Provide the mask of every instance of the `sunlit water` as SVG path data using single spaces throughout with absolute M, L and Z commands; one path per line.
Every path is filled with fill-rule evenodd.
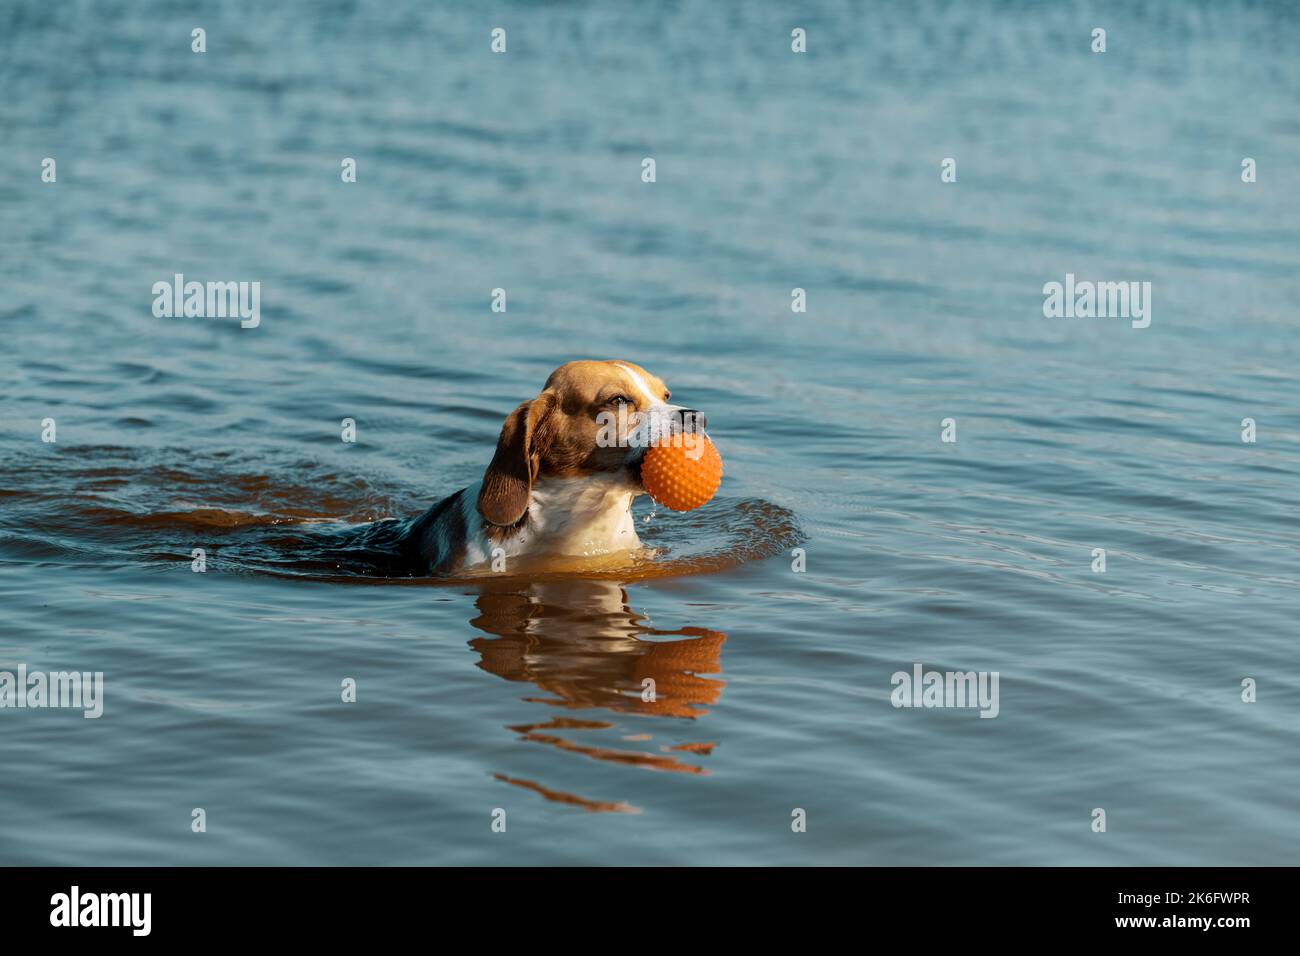
M 419 3 L 82 4 L 20 1 L 0 8 L 0 397 L 0 669 L 104 671 L 105 714 L 0 709 L 0 863 L 1300 863 L 1297 747 L 1300 422 L 1297 253 L 1300 249 L 1300 23 L 1284 4 L 820 5 L 811 13 L 743 3 L 508 5 L 489 14 Z M 582 356 L 636 360 L 707 416 L 727 469 L 718 499 L 685 516 L 637 505 L 638 529 L 659 555 L 631 569 L 437 583 L 366 578 L 310 561 L 313 534 L 417 511 L 480 477 L 504 417 L 561 362 Z M 1042 317 L 1042 285 L 1065 277 L 1152 282 L 1152 324 Z M 1000 672 L 1000 714 L 892 708 L 891 674 L 925 667 Z M 262 282 L 262 325 L 152 316 L 153 282 L 187 278 Z M 1092 27 L 1108 28 L 1108 52 L 1088 52 Z M 790 53 L 792 27 L 808 30 L 808 55 Z M 507 27 L 508 53 L 490 52 L 491 27 Z M 341 158 L 358 160 L 358 182 L 340 182 Z M 207 29 L 207 54 L 189 51 L 194 26 Z M 943 158 L 957 158 L 957 183 L 939 182 Z M 45 156 L 57 158 L 57 184 L 40 182 Z M 207 573 L 191 572 L 191 549 L 207 550 Z M 657 183 L 640 182 L 645 156 L 657 159 Z M 807 290 L 807 314 L 790 311 L 794 287 Z M 496 287 L 508 290 L 507 313 L 488 309 Z M 1245 156 L 1258 161 L 1258 182 L 1240 181 Z M 807 833 L 790 832 L 793 809 L 807 810 Z M 207 811 L 207 833 L 191 833 L 192 809 Z

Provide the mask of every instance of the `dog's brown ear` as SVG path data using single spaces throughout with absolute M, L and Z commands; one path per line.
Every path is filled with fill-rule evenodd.
M 546 437 L 545 419 L 553 407 L 554 395 L 544 391 L 538 398 L 521 404 L 507 418 L 500 434 L 494 457 L 485 472 L 477 500 L 477 507 L 484 520 L 493 525 L 508 527 L 518 523 L 527 511 L 533 481 L 536 476 Z

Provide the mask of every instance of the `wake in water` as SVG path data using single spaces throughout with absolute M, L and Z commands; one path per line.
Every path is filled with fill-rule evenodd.
M 793 513 L 767 501 L 719 496 L 706 506 L 688 513 L 652 513 L 649 498 L 638 499 L 637 526 L 646 546 L 636 551 L 595 557 L 553 558 L 531 564 L 515 560 L 508 574 L 475 569 L 439 577 L 421 576 L 403 545 L 402 529 L 428 506 L 427 499 L 407 490 L 379 488 L 362 478 L 337 475 L 312 462 L 291 462 L 270 473 L 249 473 L 228 453 L 180 462 L 166 453 L 109 446 L 82 446 L 0 472 L 0 560 L 65 565 L 125 566 L 143 561 L 189 564 L 196 548 L 203 550 L 208 570 L 351 583 L 454 583 L 491 578 L 563 579 L 576 577 L 623 580 L 715 572 L 786 551 L 803 539 Z

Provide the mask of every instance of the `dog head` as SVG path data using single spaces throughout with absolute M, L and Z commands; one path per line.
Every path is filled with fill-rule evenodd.
M 477 507 L 486 523 L 505 528 L 519 523 L 526 515 L 534 481 L 553 478 L 574 479 L 596 476 L 623 478 L 631 494 L 641 494 L 640 463 L 646 447 L 666 434 L 702 432 L 706 424 L 703 415 L 693 409 L 669 404 L 671 393 L 663 381 L 634 363 L 619 361 L 574 361 L 561 366 L 551 374 L 539 396 L 520 405 L 507 417 L 479 491 Z

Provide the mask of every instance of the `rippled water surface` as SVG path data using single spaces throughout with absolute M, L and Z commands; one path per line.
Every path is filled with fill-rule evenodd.
M 822 5 L 795 13 L 766 3 L 440 5 L 421 3 L 16 3 L 0 7 L 0 669 L 104 671 L 105 713 L 0 709 L 0 863 L 1298 863 L 1299 412 L 1300 20 L 1284 3 Z M 661 553 L 645 567 L 450 582 L 385 582 L 300 563 L 322 529 L 415 513 L 482 474 L 504 417 L 566 359 L 636 360 L 706 415 L 727 467 L 719 498 L 690 515 L 636 508 L 641 536 Z M 1000 673 L 1000 715 L 891 707 L 891 675 L 914 665 Z M 261 325 L 153 316 L 151 285 L 173 276 L 262 282 Z M 1151 322 L 1044 318 L 1042 286 L 1065 277 L 1152 283 Z M 1108 28 L 1108 52 L 1089 52 L 1092 27 Z M 789 52 L 793 27 L 808 30 L 808 54 Z M 508 53 L 490 52 L 494 26 L 507 28 Z M 340 182 L 341 158 L 357 159 L 357 183 Z M 190 52 L 193 27 L 206 28 L 208 53 Z M 957 159 L 957 183 L 939 182 L 943 158 Z M 57 159 L 57 183 L 41 182 L 42 158 Z M 642 157 L 657 159 L 657 182 L 641 182 Z M 508 312 L 490 311 L 492 289 L 507 289 Z M 1258 182 L 1241 182 L 1242 157 L 1257 161 Z M 207 550 L 207 573 L 191 572 L 191 549 Z M 807 810 L 807 833 L 791 833 L 792 809 Z M 358 702 L 339 701 L 344 678 L 356 679 Z

